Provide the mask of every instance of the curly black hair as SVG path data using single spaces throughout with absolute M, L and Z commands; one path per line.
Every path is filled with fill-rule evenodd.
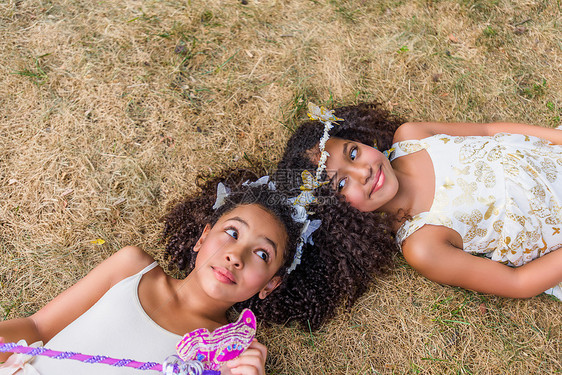
M 164 218 L 165 225 L 163 235 L 166 245 L 166 253 L 172 264 L 182 270 L 191 271 L 195 265 L 196 253 L 192 251 L 206 224 L 214 225 L 221 216 L 231 211 L 240 205 L 253 204 L 259 205 L 276 217 L 283 224 L 288 236 L 288 240 L 283 264 L 276 275 L 284 275 L 293 258 L 302 224 L 297 223 L 292 220 L 294 209 L 291 205 L 286 203 L 286 194 L 276 190 L 270 190 L 267 185 L 254 186 L 242 185 L 245 181 L 253 181 L 257 179 L 251 171 L 245 170 L 235 170 L 225 174 L 226 178 L 216 177 L 204 182 L 199 186 L 203 193 L 190 196 L 176 205 L 171 210 Z M 216 189 L 219 182 L 224 183 L 227 188 L 231 189 L 222 206 L 215 210 L 213 206 L 216 199 Z
M 333 221 L 331 211 L 340 208 L 344 203 L 336 199 L 335 206 L 326 202 L 314 206 L 314 213 L 308 218 L 322 220 L 321 226 L 312 236 L 314 244 L 305 244 L 300 264 L 289 275 L 286 270 L 292 262 L 302 225 L 294 222 L 291 216 L 295 210 L 292 205 L 286 204 L 287 198 L 295 196 L 280 189 L 273 191 L 264 186 L 255 188 L 245 187 L 241 184 L 248 179 L 255 180 L 256 176 L 247 171 L 230 172 L 228 179 L 220 178 L 210 179 L 201 184 L 202 192 L 187 198 L 175 206 L 165 217 L 164 238 L 166 242 L 166 253 L 171 265 L 190 272 L 194 266 L 196 255 L 192 249 L 207 223 L 214 224 L 223 214 L 242 204 L 257 203 L 278 218 L 284 225 L 288 235 L 288 243 L 284 263 L 277 274 L 282 277 L 282 284 L 265 299 L 259 299 L 257 295 L 248 300 L 234 305 L 235 309 L 251 308 L 261 322 L 283 324 L 292 321 L 299 322 L 302 328 L 315 330 L 333 316 L 342 302 L 353 303 L 368 287 L 371 273 L 376 270 L 371 266 L 371 262 L 364 262 L 364 258 L 377 259 L 370 247 L 356 246 L 352 243 L 355 235 L 349 236 L 341 228 L 347 228 L 360 234 L 359 224 L 351 214 L 342 221 Z M 216 198 L 216 187 L 219 180 L 232 189 L 224 205 L 215 211 L 212 207 Z M 381 257 L 381 263 L 385 262 L 387 258 Z
M 395 242 L 391 223 L 396 219 L 387 214 L 376 212 L 360 212 L 351 206 L 328 185 L 318 188 L 315 194 L 320 202 L 310 209 L 322 218 L 322 225 L 314 239 L 317 250 L 323 256 L 330 254 L 326 259 L 327 269 L 332 270 L 327 277 L 330 284 L 345 291 L 349 307 L 366 291 L 374 275 L 380 275 L 389 270 L 398 251 L 398 247 Z M 393 116 L 378 103 L 362 103 L 357 105 L 334 108 L 334 115 L 345 120 L 331 129 L 329 136 L 352 140 L 369 145 L 377 144 L 378 148 L 382 150 L 389 149 L 393 142 L 393 136 L 396 130 L 404 121 L 397 116 Z M 276 180 L 281 181 L 284 189 L 296 193 L 302 181 L 301 172 L 307 170 L 314 174 L 318 166 L 311 156 L 317 148 L 324 131 L 324 124 L 318 121 L 306 121 L 300 125 L 289 139 L 275 175 Z
M 335 116 L 344 119 L 329 131 L 330 137 L 336 137 L 351 140 L 372 146 L 376 145 L 379 150 L 386 150 L 390 148 L 393 142 L 393 136 L 399 126 L 405 122 L 402 118 L 393 115 L 380 104 L 381 103 L 362 103 L 355 105 L 339 107 L 334 109 Z M 309 153 L 316 150 L 324 131 L 324 124 L 318 121 L 305 121 L 297 128 L 288 141 L 282 158 L 278 165 L 278 170 L 300 171 L 305 170 L 316 170 L 317 165 L 310 160 Z

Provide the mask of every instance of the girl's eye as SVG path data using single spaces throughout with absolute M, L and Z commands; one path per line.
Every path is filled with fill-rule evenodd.
M 349 156 L 352 161 L 355 160 L 355 159 L 357 155 L 357 147 L 355 147 L 351 149 L 350 152 Z
M 228 230 L 227 228 L 225 232 L 230 236 L 235 239 L 238 239 L 238 231 L 236 229 L 230 228 Z
M 337 189 L 338 192 L 342 191 L 344 188 L 346 183 L 346 179 L 344 179 L 346 178 L 342 179 L 338 182 Z
M 256 254 L 266 262 L 269 260 L 269 253 L 263 250 L 258 250 L 257 249 Z

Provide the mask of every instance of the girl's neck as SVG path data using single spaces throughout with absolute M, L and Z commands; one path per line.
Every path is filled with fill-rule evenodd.
M 410 180 L 410 176 L 407 175 L 395 170 L 396 176 L 398 180 L 399 186 L 398 190 L 393 199 L 381 207 L 379 210 L 389 215 L 394 219 L 391 224 L 394 232 L 396 232 L 406 219 L 407 217 L 411 215 L 412 208 L 414 204 L 414 192 L 411 186 L 414 186 Z
M 397 166 L 393 162 L 393 166 L 398 182 L 398 191 L 392 200 L 379 209 L 388 214 L 395 219 L 392 223 L 393 230 L 396 232 L 405 221 L 410 217 L 425 211 L 429 210 L 430 206 L 425 198 L 425 189 L 429 195 L 431 192 L 423 186 L 420 186 L 420 179 L 416 172 L 418 171 L 405 170 Z
M 434 200 L 435 192 L 435 173 L 433 169 L 433 165 L 428 153 L 423 150 L 394 160 L 391 164 L 398 180 L 398 190 L 395 196 L 382 210 L 398 219 L 392 224 L 395 231 L 410 217 L 430 210 Z
M 177 300 L 182 309 L 188 314 L 201 320 L 206 320 L 210 322 L 215 322 L 217 326 L 223 325 L 227 323 L 226 313 L 232 306 L 231 304 L 211 298 L 204 292 L 196 282 L 193 281 L 189 274 L 184 280 L 177 280 L 178 285 L 177 290 Z

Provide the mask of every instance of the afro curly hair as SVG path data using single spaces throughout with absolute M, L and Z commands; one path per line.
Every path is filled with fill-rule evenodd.
M 288 244 L 284 262 L 277 274 L 282 277 L 282 284 L 263 300 L 255 296 L 248 300 L 235 305 L 235 309 L 251 308 L 260 320 L 266 323 L 285 324 L 294 320 L 306 329 L 317 329 L 335 314 L 339 306 L 346 302 L 349 307 L 367 289 L 372 274 L 388 263 L 389 256 L 381 256 L 373 252 L 371 247 L 354 245 L 357 235 L 348 236 L 348 229 L 359 230 L 359 223 L 352 214 L 344 220 L 333 220 L 335 212 L 349 208 L 346 203 L 338 199 L 334 199 L 316 204 L 312 208 L 314 212 L 308 218 L 323 220 L 320 228 L 312 235 L 314 244 L 304 244 L 300 265 L 288 275 L 286 270 L 292 262 L 302 226 L 291 218 L 295 208 L 286 199 L 294 196 L 281 189 L 273 191 L 264 186 L 253 189 L 241 184 L 248 179 L 256 178 L 247 171 L 235 171 L 228 174 L 228 178 L 217 178 L 208 180 L 201 185 L 201 193 L 187 198 L 175 205 L 165 217 L 164 238 L 166 242 L 166 253 L 171 265 L 190 272 L 194 266 L 196 254 L 192 249 L 207 223 L 214 225 L 221 215 L 242 204 L 258 204 L 278 218 L 288 233 Z M 232 190 L 224 205 L 215 211 L 212 207 L 216 197 L 216 184 L 222 181 Z M 386 250 L 390 254 L 389 248 L 381 243 L 381 255 Z M 379 223 L 372 221 L 376 230 L 380 227 Z
M 398 248 L 393 236 L 392 223 L 395 218 L 383 213 L 375 212 L 360 212 L 352 207 L 328 185 L 318 188 L 315 194 L 320 203 L 311 210 L 322 218 L 322 226 L 314 238 L 315 244 L 323 257 L 328 251 L 332 254 L 327 260 L 339 259 L 327 267 L 338 271 L 330 275 L 330 283 L 344 289 L 347 294 L 347 305 L 351 306 L 366 290 L 374 275 L 381 275 L 392 267 Z M 378 103 L 359 103 L 361 104 L 334 108 L 334 115 L 344 120 L 330 130 L 330 136 L 351 140 L 370 145 L 376 144 L 380 150 L 389 149 L 393 142 L 393 136 L 397 128 L 406 121 L 392 115 Z M 324 131 L 324 124 L 318 121 L 305 121 L 300 125 L 289 139 L 275 175 L 276 180 L 284 182 L 281 187 L 289 191 L 297 192 L 302 181 L 301 174 L 305 169 L 314 173 L 318 166 L 309 155 L 314 155 Z

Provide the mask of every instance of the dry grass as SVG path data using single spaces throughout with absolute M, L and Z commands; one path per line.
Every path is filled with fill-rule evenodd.
M 197 172 L 218 173 L 225 167 L 273 168 L 292 129 L 303 116 L 303 105 L 309 100 L 328 105 L 378 99 L 411 120 L 474 121 L 511 120 L 550 126 L 559 125 L 562 102 L 561 6 L 559 0 L 379 0 L 290 0 L 270 1 L 128 0 L 95 2 L 83 0 L 5 0 L 0 3 L 0 314 L 4 319 L 28 315 L 85 274 L 102 259 L 126 244 L 140 245 L 158 257 L 159 220 L 170 201 L 192 190 Z M 404 265 L 377 285 L 351 312 L 344 313 L 318 333 L 303 333 L 288 327 L 261 332 L 270 349 L 269 371 L 279 374 L 452 373 L 560 373 L 562 366 L 562 304 L 543 296 L 521 301 L 486 296 L 430 283 Z M 107 241 L 102 246 L 90 243 L 99 237 Z

